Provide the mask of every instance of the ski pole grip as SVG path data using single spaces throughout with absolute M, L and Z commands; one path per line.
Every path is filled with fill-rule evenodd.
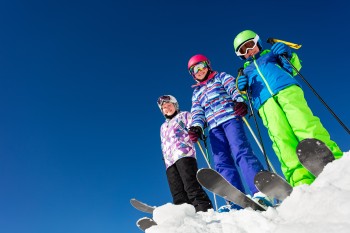
M 243 67 L 240 67 L 238 70 L 238 76 L 244 75 L 243 69 L 244 71 Z
M 270 43 L 272 45 L 276 43 L 273 38 L 268 38 L 267 41 L 267 43 Z M 288 54 L 287 53 L 286 51 L 285 53 L 281 54 L 283 58 L 287 59 Z
M 268 43 L 272 45 L 275 43 L 273 38 L 268 38 L 267 40 L 267 44 Z
M 238 70 L 237 79 L 238 81 L 238 78 L 242 75 L 244 75 L 243 69 L 244 70 L 241 66 Z M 246 94 L 246 90 L 239 91 L 241 90 L 238 89 L 238 85 L 237 80 L 235 85 L 237 90 L 238 90 L 240 94 Z

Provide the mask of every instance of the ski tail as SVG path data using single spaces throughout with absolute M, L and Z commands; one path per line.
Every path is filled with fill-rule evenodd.
M 152 218 L 144 217 L 137 220 L 136 224 L 137 226 L 140 230 L 144 231 L 153 226 L 157 225 L 157 224 Z
M 303 166 L 307 169 L 316 177 L 322 172 L 324 167 L 329 163 L 333 161 L 334 161 L 334 156 L 330 149 L 325 145 L 325 143 L 320 140 L 312 138 L 308 138 L 301 141 L 299 143 L 297 147 L 296 152 L 300 162 L 304 165 Z

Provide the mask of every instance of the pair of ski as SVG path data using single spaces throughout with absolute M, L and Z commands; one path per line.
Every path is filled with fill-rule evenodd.
M 263 211 L 267 209 L 254 201 L 228 182 L 227 180 L 214 170 L 207 168 L 198 170 L 197 179 L 201 185 L 210 191 L 244 208 L 250 207 L 250 209 Z M 334 156 L 327 146 L 322 141 L 315 139 L 305 139 L 298 144 L 296 152 L 299 159 L 305 168 L 317 177 L 326 165 L 334 160 Z M 272 172 L 266 171 L 261 171 L 255 176 L 254 181 L 258 190 L 270 197 L 282 201 L 290 195 L 293 190 L 292 186 L 288 183 L 280 176 Z M 146 213 L 153 214 L 155 207 L 150 206 L 135 199 L 131 199 L 130 202 L 132 206 L 141 211 Z M 136 224 L 140 229 L 144 231 L 148 228 L 158 224 L 151 218 L 145 217 L 138 220 Z
M 215 170 L 206 168 L 198 170 L 197 179 L 201 185 L 210 191 L 244 208 L 250 207 L 254 210 L 264 211 L 266 208 L 257 203 L 243 193 L 231 184 Z M 327 146 L 322 141 L 315 139 L 305 139 L 298 143 L 296 151 L 298 157 L 303 166 L 311 172 L 316 177 L 320 174 L 326 165 L 334 160 L 334 156 Z M 274 173 L 267 171 L 261 171 L 255 176 L 254 181 L 258 190 L 270 197 L 282 201 L 291 194 L 293 190 L 292 186 L 288 183 L 280 176 Z

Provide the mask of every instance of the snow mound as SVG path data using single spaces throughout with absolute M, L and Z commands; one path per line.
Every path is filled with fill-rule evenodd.
M 158 225 L 147 229 L 145 233 L 251 233 L 314 233 L 327 233 L 331 232 L 344 233 L 350 232 L 350 197 L 350 150 L 340 159 L 328 164 L 312 185 L 304 185 L 296 187 L 288 198 L 277 208 L 268 208 L 266 212 L 254 211 L 252 209 L 236 210 L 226 213 L 218 213 L 213 210 L 204 213 L 202 212 L 196 213 L 193 206 L 186 204 L 180 205 L 166 204 L 155 209 L 153 217 Z

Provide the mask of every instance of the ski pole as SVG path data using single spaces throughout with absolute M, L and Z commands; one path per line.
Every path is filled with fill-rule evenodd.
M 262 146 L 258 140 L 248 121 L 247 121 L 245 117 L 242 118 L 249 130 L 251 134 L 256 142 L 262 153 L 263 153 L 263 149 Z M 274 173 L 277 173 L 274 167 L 271 162 L 268 158 L 267 156 L 267 161 L 269 164 L 269 165 Z
M 197 144 L 201 151 L 204 157 L 206 162 L 207 162 L 208 167 L 211 168 L 210 162 L 209 159 L 206 143 L 206 139 L 205 135 L 203 135 L 204 137 L 203 142 L 205 143 L 206 151 L 207 153 L 204 153 L 204 151 L 199 141 L 197 141 Z M 217 211 L 218 207 L 217 202 L 216 195 L 214 192 L 213 194 L 215 207 Z
M 268 171 L 271 171 L 270 165 L 266 153 L 263 143 L 262 138 L 260 131 L 255 114 L 252 106 L 250 93 L 249 84 L 246 93 L 248 100 L 249 106 L 254 119 L 255 124 L 257 129 L 260 141 L 262 150 L 267 167 Z M 243 69 L 241 66 L 238 71 L 238 75 L 237 77 L 241 76 L 243 73 Z
M 340 124 L 347 132 L 349 134 L 350 134 L 350 130 L 347 127 L 333 111 L 326 103 L 316 91 L 311 85 L 298 70 L 289 60 L 286 56 L 286 55 L 283 54 L 281 55 L 288 63 L 307 85 L 318 98 L 322 103 L 329 111 L 335 118 Z M 273 45 L 275 43 L 272 38 L 270 38 L 266 41 L 269 43 Z
M 204 153 L 204 151 L 199 141 L 197 141 L 197 144 L 200 149 L 207 164 L 210 169 L 211 167 L 209 157 L 206 141 L 206 137 L 203 132 L 203 139 L 202 139 L 204 143 L 206 149 L 206 153 Z M 187 132 L 189 131 L 185 125 L 181 120 L 179 123 L 178 121 L 179 126 L 184 130 Z M 217 194 L 213 193 L 215 206 L 216 210 L 218 209 L 216 195 Z
M 202 153 L 209 168 L 211 168 L 210 162 L 203 149 L 199 141 L 197 141 L 197 144 L 200 149 Z

